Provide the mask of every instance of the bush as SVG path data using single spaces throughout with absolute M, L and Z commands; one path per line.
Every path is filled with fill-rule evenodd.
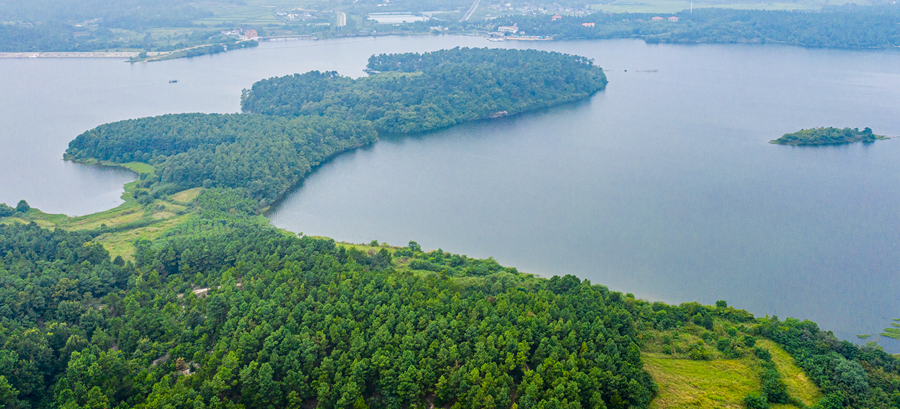
M 716 346 L 718 350 L 724 352 L 730 349 L 731 347 L 731 340 L 726 338 L 723 338 L 718 340 Z
M 0 218 L 5 217 L 11 216 L 16 213 L 16 209 L 10 207 L 4 203 L 0 203 Z
M 690 359 L 695 360 L 705 360 L 709 359 L 709 353 L 701 342 L 699 342 L 693 345 L 692 344 L 689 354 Z
M 755 347 L 754 350 L 754 354 L 759 358 L 765 361 L 771 361 L 771 354 L 769 350 L 764 348 L 759 347 Z
M 756 341 L 755 337 L 749 335 L 745 335 L 742 340 L 743 340 L 744 345 L 751 348 L 755 346 Z
M 790 399 L 786 386 L 780 375 L 772 364 L 773 367 L 764 370 L 761 375 L 761 381 L 763 394 L 767 397 L 768 402 L 773 403 L 788 403 Z
M 753 392 L 749 394 L 745 397 L 743 402 L 745 406 L 749 409 L 768 409 L 769 405 L 767 397 L 763 394 Z

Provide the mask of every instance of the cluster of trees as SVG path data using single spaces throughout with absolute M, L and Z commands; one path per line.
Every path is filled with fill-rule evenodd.
M 422 132 L 451 126 L 468 121 L 528 111 L 583 99 L 604 88 L 607 82 L 602 70 L 584 57 L 533 50 L 515 50 L 456 48 L 421 54 L 413 53 L 372 56 L 367 67 L 377 75 L 355 80 L 332 72 L 312 72 L 268 79 L 256 83 L 242 94 L 242 111 L 250 113 L 283 116 L 311 115 L 371 121 L 378 131 L 390 133 L 405 133 Z
M 31 208 L 29 204 L 24 200 L 20 200 L 16 207 L 10 207 L 4 203 L 0 203 L 0 218 L 11 216 L 17 213 L 24 213 L 28 212 Z
M 219 43 L 210 45 L 192 48 L 186 50 L 178 55 L 173 55 L 174 58 L 191 58 L 199 56 L 216 54 L 236 49 L 249 48 L 258 47 L 258 41 L 238 41 L 234 39 L 229 39 Z
M 900 46 L 900 5 L 850 6 L 830 8 L 819 12 L 712 9 L 706 8 L 670 14 L 622 13 L 618 14 L 597 14 L 585 17 L 566 17 L 555 22 L 546 16 L 515 16 L 499 21 L 499 25 L 516 24 L 529 35 L 553 36 L 558 39 L 642 38 L 649 42 L 688 43 L 776 43 L 812 47 L 851 48 L 856 49 L 879 48 L 891 48 Z M 666 21 L 650 21 L 655 16 L 680 18 L 677 23 Z M 583 27 L 584 22 L 595 22 L 595 27 Z
M 771 404 L 791 404 L 798 407 L 805 407 L 802 401 L 790 396 L 787 387 L 772 358 L 770 351 L 761 347 L 756 347 L 754 351 L 756 357 L 762 361 L 760 378 L 761 388 L 761 392 L 753 392 L 744 398 L 744 405 L 749 409 L 768 409 Z
M 857 128 L 838 128 L 829 127 L 825 128 L 818 128 L 808 129 L 786 134 L 779 138 L 769 142 L 774 144 L 803 146 L 801 145 L 818 145 L 843 144 L 857 142 L 874 142 L 875 140 L 888 139 L 887 137 L 874 134 L 872 130 L 867 127 L 861 131 Z
M 900 360 L 878 348 L 870 347 L 861 348 L 847 341 L 840 341 L 829 331 L 821 331 L 816 323 L 789 318 L 781 322 L 777 317 L 759 319 L 758 333 L 779 343 L 794 357 L 797 363 L 822 390 L 826 395 L 820 404 L 824 409 L 851 407 L 900 407 Z
M 148 189 L 154 197 L 194 187 L 221 187 L 244 188 L 261 207 L 272 203 L 309 173 L 316 166 L 338 153 L 373 143 L 377 135 L 370 123 L 355 121 L 343 121 L 331 118 L 285 118 L 235 114 L 174 114 L 105 124 L 81 134 L 71 142 L 66 152 L 66 158 L 75 160 L 94 159 L 123 163 L 133 161 L 139 161 L 154 165 L 156 174 L 140 182 L 139 188 Z
M 101 328 L 106 325 L 107 318 L 97 307 L 102 301 L 115 299 L 113 292 L 124 288 L 132 272 L 123 267 L 121 259 L 112 262 L 102 245 L 92 243 L 90 234 L 72 233 L 59 229 L 52 231 L 42 229 L 35 225 L 0 225 L 0 406 L 7 408 L 33 408 L 53 395 L 53 387 L 59 375 L 68 365 L 71 354 L 86 347 L 90 342 L 108 338 Z

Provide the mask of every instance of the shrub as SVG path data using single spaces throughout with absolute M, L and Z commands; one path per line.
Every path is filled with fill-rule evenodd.
M 743 402 L 745 406 L 749 409 L 768 409 L 769 407 L 767 397 L 763 394 L 754 392 L 749 394 L 745 397 Z
M 780 375 L 774 367 L 763 370 L 760 378 L 761 380 L 763 394 L 767 397 L 768 402 L 773 403 L 788 403 L 790 399 L 786 386 Z
M 0 203 L 0 218 L 5 217 L 12 216 L 16 211 L 17 210 L 11 207 L 10 207 L 4 203 Z

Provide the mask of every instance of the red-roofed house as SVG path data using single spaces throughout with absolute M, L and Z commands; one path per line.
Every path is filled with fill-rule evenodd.
M 679 21 L 679 17 L 672 16 L 667 19 L 671 22 L 677 22 Z
M 650 19 L 653 21 L 662 21 L 665 19 L 662 17 L 657 16 Z
M 591 22 L 589 23 L 583 23 L 582 25 L 585 27 L 594 27 L 595 25 L 595 23 Z
M 555 21 L 560 19 L 563 17 L 559 14 L 557 14 L 552 17 L 552 21 Z
M 246 30 L 244 33 L 244 38 L 248 40 L 258 38 L 258 34 L 256 30 L 250 29 L 251 30 Z

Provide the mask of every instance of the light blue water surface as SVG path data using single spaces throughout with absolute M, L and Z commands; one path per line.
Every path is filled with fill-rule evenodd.
M 413 239 L 428 248 L 497 259 L 500 263 L 541 275 L 574 274 L 644 298 L 675 303 L 696 300 L 709 305 L 720 298 L 752 312 L 811 319 L 845 339 L 856 340 L 855 334 L 878 332 L 900 312 L 900 140 L 822 148 L 783 147 L 766 143 L 785 133 L 817 126 L 870 127 L 878 134 L 900 136 L 900 54 L 749 45 L 650 45 L 631 40 L 534 43 L 490 43 L 480 38 L 439 36 L 373 38 L 264 44 L 257 49 L 162 63 L 129 65 L 116 60 L 0 60 L 0 124 L 0 202 L 13 203 L 22 197 L 41 210 L 83 215 L 115 206 L 129 173 L 66 163 L 60 160 L 68 141 L 87 129 L 108 121 L 174 112 L 238 112 L 240 91 L 261 78 L 319 69 L 360 77 L 369 54 L 429 50 L 457 46 L 533 47 L 589 56 L 608 71 L 609 87 L 587 101 L 531 114 L 475 123 L 415 137 L 386 137 L 370 148 L 343 155 L 321 167 L 270 213 L 276 227 L 358 243 L 374 239 L 400 246 Z M 900 350 L 900 342 L 881 341 L 890 350 Z

